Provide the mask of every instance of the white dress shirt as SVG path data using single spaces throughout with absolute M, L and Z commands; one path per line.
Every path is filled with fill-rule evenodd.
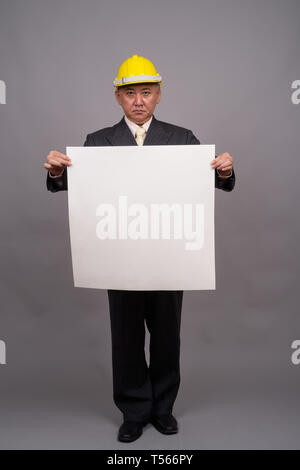
M 146 131 L 147 132 L 152 120 L 152 117 L 141 126 L 138 125 L 132 121 L 128 119 L 126 115 L 124 115 L 125 121 L 132 133 L 134 138 L 135 138 L 136 131 L 138 127 L 143 127 Z

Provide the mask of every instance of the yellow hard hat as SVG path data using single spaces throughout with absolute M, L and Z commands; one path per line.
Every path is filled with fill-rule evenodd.
M 161 84 L 162 77 L 157 73 L 155 68 L 151 61 L 143 57 L 137 55 L 133 55 L 124 61 L 119 68 L 118 75 L 113 82 L 114 86 L 117 88 L 121 86 L 146 82 L 150 82 L 157 83 Z

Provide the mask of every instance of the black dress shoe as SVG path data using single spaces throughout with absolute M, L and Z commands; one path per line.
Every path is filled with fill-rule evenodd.
M 151 419 L 151 424 L 160 432 L 164 434 L 174 434 L 178 432 L 178 426 L 177 421 L 172 414 L 168 414 L 164 415 L 156 416 L 154 415 Z
M 120 427 L 118 434 L 118 440 L 122 442 L 130 442 L 134 441 L 139 438 L 142 434 L 145 423 L 141 422 L 131 421 L 124 421 L 122 425 Z

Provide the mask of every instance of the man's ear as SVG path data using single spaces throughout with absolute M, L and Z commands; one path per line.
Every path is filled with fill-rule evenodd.
M 117 88 L 115 91 L 115 96 L 117 101 L 121 106 L 119 91 Z
M 161 97 L 161 89 L 160 86 L 157 94 L 157 99 L 156 103 L 157 105 L 160 101 Z

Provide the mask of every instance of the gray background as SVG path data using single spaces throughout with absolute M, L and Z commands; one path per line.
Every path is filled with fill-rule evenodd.
M 291 103 L 291 83 L 300 78 L 299 46 L 300 42 L 300 4 L 298 0 L 194 0 L 105 2 L 93 0 L 0 0 L 0 77 L 7 85 L 7 105 L 0 104 L 1 180 L 1 303 L 0 336 L 7 344 L 7 365 L 0 365 L 0 447 L 6 449 L 71 448 L 128 449 L 299 448 L 300 388 L 300 367 L 291 363 L 291 342 L 300 338 L 298 299 L 299 258 L 299 124 L 300 106 Z M 216 189 L 216 250 L 217 290 L 213 292 L 189 292 L 185 294 L 182 319 L 181 386 L 174 409 L 181 430 L 176 436 L 163 436 L 148 424 L 141 439 L 131 444 L 118 443 L 115 437 L 122 418 L 112 399 L 111 346 L 107 295 L 105 291 L 73 288 L 67 213 L 67 193 L 50 194 L 45 187 L 46 172 L 43 166 L 47 153 L 53 149 L 64 151 L 66 146 L 82 145 L 87 133 L 115 123 L 122 117 L 121 109 L 114 99 L 112 82 L 122 61 L 134 53 L 150 58 L 163 78 L 162 99 L 155 112 L 156 118 L 192 129 L 202 143 L 216 144 L 217 153 L 228 151 L 233 155 L 237 181 L 235 190 L 229 194 Z

